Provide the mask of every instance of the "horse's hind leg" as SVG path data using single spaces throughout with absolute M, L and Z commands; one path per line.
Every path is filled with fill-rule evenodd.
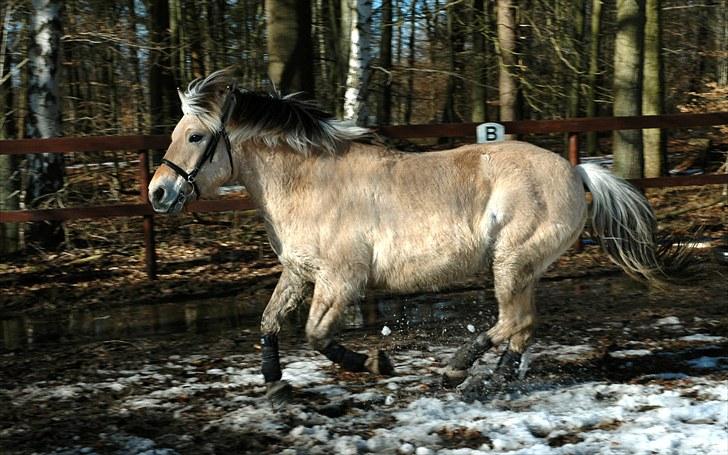
M 487 333 L 480 333 L 473 341 L 467 342 L 460 347 L 449 361 L 443 373 L 443 381 L 446 386 L 455 386 L 462 382 L 467 376 L 467 370 L 488 350 L 494 346 L 490 337 Z
M 275 401 L 281 401 L 286 399 L 291 391 L 290 385 L 281 379 L 282 374 L 279 357 L 278 336 L 282 323 L 288 314 L 305 300 L 306 296 L 310 289 L 311 285 L 287 270 L 284 270 L 279 280 L 271 298 L 263 313 L 261 324 L 261 336 L 262 372 L 267 388 L 267 397 Z
M 466 399 L 475 399 L 483 397 L 491 391 L 499 390 L 518 377 L 522 356 L 531 341 L 536 321 L 536 309 L 534 299 L 534 288 L 533 277 L 520 275 L 522 279 L 530 284 L 517 287 L 510 286 L 518 282 L 510 277 L 504 281 L 499 282 L 496 274 L 496 296 L 499 303 L 499 318 L 497 323 L 483 335 L 495 346 L 505 341 L 509 341 L 507 349 L 503 353 L 493 374 L 489 376 L 483 373 L 476 374 L 469 378 L 466 383 L 461 386 L 461 391 Z
M 356 304 L 359 297 L 357 287 L 347 283 L 336 284 L 328 280 L 322 280 L 316 284 L 306 328 L 307 338 L 314 349 L 322 353 L 330 360 L 346 370 L 354 372 L 369 372 L 377 374 L 390 375 L 394 373 L 393 367 L 388 357 L 381 351 L 372 352 L 368 355 L 355 352 L 338 343 L 333 337 L 341 322 L 343 314 L 348 305 Z

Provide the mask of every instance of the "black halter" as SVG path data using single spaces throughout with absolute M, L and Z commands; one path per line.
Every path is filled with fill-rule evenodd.
M 212 136 L 204 152 L 198 160 L 194 168 L 188 172 L 169 160 L 162 158 L 161 163 L 172 169 L 188 183 L 193 191 L 187 193 L 181 191 L 176 201 L 170 208 L 170 212 L 184 205 L 188 197 L 195 194 L 199 197 L 200 193 L 199 189 L 196 183 L 196 177 L 207 160 L 211 162 L 216 151 L 220 138 L 224 139 L 225 147 L 230 165 L 230 170 L 231 176 L 234 174 L 233 161 L 229 136 L 225 128 L 225 126 L 231 115 L 234 107 L 236 84 L 227 87 L 227 92 L 221 113 L 220 128 Z

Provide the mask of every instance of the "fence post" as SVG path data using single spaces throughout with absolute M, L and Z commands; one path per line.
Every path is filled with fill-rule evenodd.
M 580 160 L 578 151 L 579 147 L 579 138 L 578 133 L 574 132 L 568 132 L 568 157 L 570 162 L 572 166 L 576 166 L 580 164 Z
M 156 280 L 157 276 L 156 250 L 155 246 L 154 215 L 143 215 L 144 245 L 145 243 L 145 260 L 147 275 L 150 280 Z M 149 155 L 147 150 L 143 150 L 139 152 L 139 174 L 140 194 L 141 202 L 146 204 L 149 201 L 148 196 L 148 187 L 150 179 L 149 164 L 148 165 Z
M 572 166 L 576 166 L 580 164 L 579 151 L 579 137 L 578 133 L 574 132 L 568 132 L 568 157 L 570 162 Z M 580 235 L 575 243 L 574 248 L 577 252 L 582 251 L 582 245 Z

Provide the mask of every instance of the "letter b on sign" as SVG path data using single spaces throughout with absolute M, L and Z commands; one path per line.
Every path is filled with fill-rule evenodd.
M 505 129 L 502 124 L 490 122 L 491 123 L 485 123 L 478 125 L 476 129 L 477 141 L 479 143 L 485 143 L 489 142 L 502 141 L 504 138 L 505 133 Z

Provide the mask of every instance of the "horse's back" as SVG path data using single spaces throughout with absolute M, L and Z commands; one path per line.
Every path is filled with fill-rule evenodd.
M 378 186 L 377 200 L 385 203 L 377 209 L 379 224 L 371 232 L 373 281 L 384 287 L 406 289 L 440 285 L 464 275 L 489 267 L 499 245 L 507 251 L 509 244 L 523 243 L 534 237 L 543 237 L 545 250 L 555 249 L 583 225 L 585 206 L 579 180 L 566 160 L 551 152 L 524 142 L 505 142 L 491 145 L 469 145 L 446 151 L 396 157 L 388 167 L 391 176 L 383 186 Z

